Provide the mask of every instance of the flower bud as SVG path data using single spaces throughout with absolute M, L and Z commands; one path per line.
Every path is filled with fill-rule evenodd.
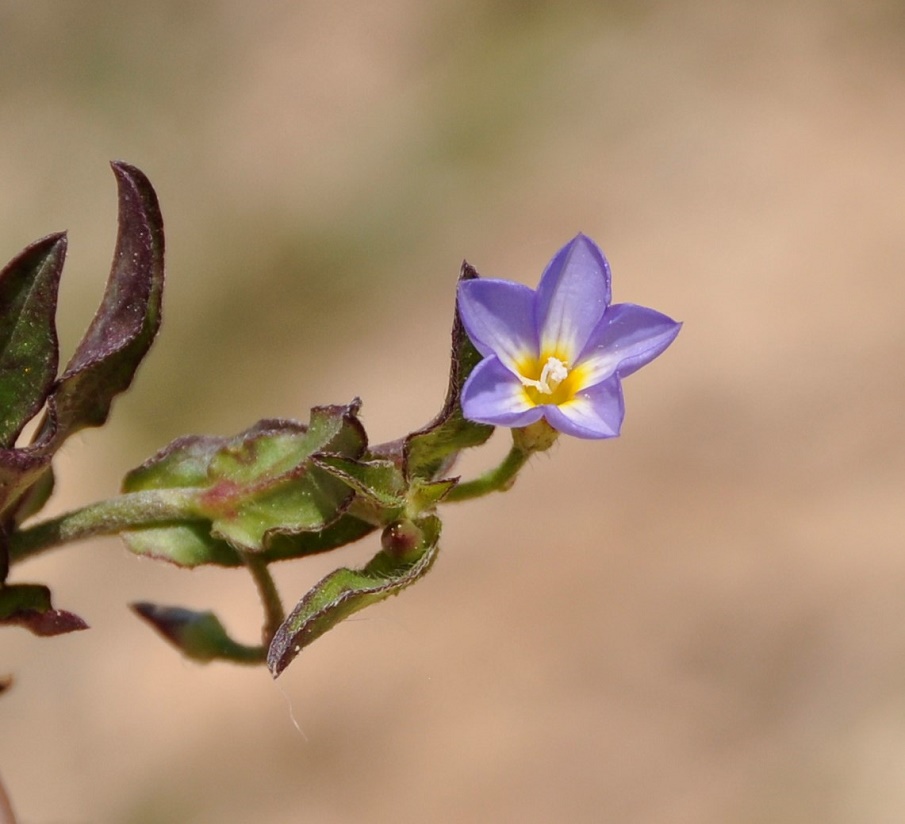
M 391 524 L 384 529 L 381 538 L 382 549 L 388 554 L 401 559 L 411 554 L 421 546 L 423 539 L 423 534 L 420 528 L 409 520 L 400 520 Z

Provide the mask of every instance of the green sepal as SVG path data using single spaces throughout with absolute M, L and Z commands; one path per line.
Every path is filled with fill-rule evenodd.
M 54 234 L 32 244 L 24 250 L 0 272 L 0 405 L 0 447 L 7 448 L 13 446 L 24 425 L 36 415 L 46 400 L 56 375 L 58 360 L 58 344 L 55 322 L 58 288 L 68 243 L 64 234 Z
M 306 594 L 276 632 L 267 655 L 268 666 L 274 678 L 280 675 L 301 650 L 346 618 L 364 608 L 396 594 L 425 575 L 436 559 L 439 547 L 440 521 L 434 516 L 429 516 L 416 522 L 423 535 L 420 545 L 412 551 L 401 555 L 384 550 L 378 553 L 364 568 L 357 570 L 342 568 L 328 575 Z
M 231 638 L 216 615 L 210 611 L 198 612 L 179 607 L 162 606 L 144 602 L 130 604 L 132 609 L 161 635 L 190 659 L 204 663 L 216 660 L 227 660 L 235 663 L 256 664 L 263 663 L 265 651 L 262 646 L 254 647 L 238 643 Z
M 483 444 L 493 432 L 493 426 L 467 421 L 462 415 L 460 403 L 461 390 L 470 373 L 482 358 L 471 342 L 456 311 L 453 327 L 449 381 L 447 395 L 442 410 L 430 423 L 405 438 L 403 449 L 405 472 L 408 478 L 436 479 L 447 472 L 461 450 Z M 461 268 L 460 281 L 480 277 L 475 269 L 466 262 Z
M 52 636 L 87 629 L 88 625 L 84 620 L 70 612 L 55 609 L 52 604 L 50 590 L 44 585 L 30 584 L 0 585 L 0 624 L 19 625 L 40 636 Z

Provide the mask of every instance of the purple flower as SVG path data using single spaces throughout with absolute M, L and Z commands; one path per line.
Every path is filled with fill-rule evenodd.
M 543 419 L 560 432 L 583 438 L 605 438 L 618 436 L 625 413 L 620 380 L 648 363 L 668 347 L 682 325 L 657 311 L 631 304 L 611 305 L 611 268 L 597 245 L 581 233 L 559 250 L 546 267 L 536 291 L 515 282 L 491 279 L 462 280 L 458 292 L 458 311 L 469 337 L 484 359 L 472 371 L 461 392 L 463 417 L 476 422 L 509 427 L 524 427 Z

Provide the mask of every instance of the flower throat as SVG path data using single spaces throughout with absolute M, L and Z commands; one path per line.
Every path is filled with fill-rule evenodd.
M 530 398 L 535 404 L 560 403 L 567 398 L 560 397 L 554 398 L 554 394 L 558 396 L 569 395 L 567 387 L 563 386 L 562 391 L 556 392 L 569 376 L 569 370 L 566 363 L 556 357 L 549 356 L 544 364 L 537 379 L 527 378 L 519 373 L 518 378 L 525 388 Z

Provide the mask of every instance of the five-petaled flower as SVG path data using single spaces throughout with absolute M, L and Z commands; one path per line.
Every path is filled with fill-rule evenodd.
M 509 281 L 480 278 L 459 282 L 458 311 L 469 337 L 483 358 L 470 374 L 461 393 L 461 406 L 465 419 L 505 427 L 524 427 L 543 419 L 557 431 L 583 438 L 605 438 L 618 436 L 625 413 L 620 380 L 648 363 L 668 347 L 682 325 L 657 311 L 631 304 L 611 305 L 611 276 L 609 264 L 597 245 L 581 233 L 559 250 L 544 270 L 537 290 Z

